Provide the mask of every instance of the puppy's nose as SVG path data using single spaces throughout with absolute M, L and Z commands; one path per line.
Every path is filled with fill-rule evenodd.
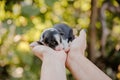
M 62 50 L 63 50 L 63 45 L 61 44 L 57 46 L 56 45 L 55 50 L 59 51 Z

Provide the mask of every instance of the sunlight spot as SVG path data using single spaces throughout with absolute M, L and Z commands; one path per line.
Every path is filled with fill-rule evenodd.
M 62 15 L 64 12 L 64 8 L 58 3 L 60 2 L 56 2 L 54 5 L 53 10 L 54 8 L 54 13 L 57 15 Z
M 20 41 L 21 37 L 20 35 L 16 35 L 14 38 L 14 42 L 16 42 Z
M 33 2 L 33 0 L 24 0 L 24 3 L 27 5 L 31 5 Z
M 116 0 L 113 0 L 113 4 L 115 7 L 119 7 L 119 5 L 118 2 L 116 2 Z M 118 0 L 119 1 L 119 0 Z
M 7 24 L 11 24 L 12 22 L 11 18 L 10 20 L 9 18 L 7 21 Z
M 1 37 L 0 39 L 0 45 L 2 42 Z
M 118 75 L 116 75 L 119 80 L 120 78 L 120 72 L 118 73 L 116 74 Z
M 118 66 L 118 70 L 120 73 L 120 63 Z
M 80 1 L 75 1 L 73 5 L 75 8 L 80 8 Z
M 21 25 L 26 26 L 27 24 L 27 19 L 25 17 L 21 16 L 19 18 L 19 23 L 20 21 Z
M 18 50 L 26 52 L 30 50 L 29 44 L 30 43 L 21 41 L 18 46 Z
M 16 68 L 12 73 L 12 76 L 16 78 L 19 78 L 23 76 L 23 71 L 24 71 L 22 67 L 20 67 Z
M 62 6 L 67 7 L 68 6 L 68 2 L 66 0 L 62 0 L 61 3 Z
M 90 20 L 89 18 L 83 17 L 84 18 L 80 18 L 77 20 L 79 24 L 82 28 L 88 28 L 88 27 Z
M 83 11 L 87 11 L 90 10 L 91 7 L 90 0 L 86 1 L 88 0 L 83 1 L 85 0 L 83 0 L 81 4 L 81 8 Z
M 120 49 L 120 44 L 117 44 L 115 48 L 118 52 Z
M 43 5 L 40 9 L 41 14 L 42 13 L 45 13 L 47 10 L 48 9 L 44 6 Z
M 36 25 L 40 24 L 41 20 L 40 18 L 36 17 L 35 16 L 32 20 L 32 22 Z
M 21 10 L 21 6 L 19 4 L 15 4 L 13 7 L 13 9 L 12 9 L 14 14 L 16 15 L 20 14 Z
M 117 38 L 118 37 L 119 39 L 120 31 L 120 25 L 114 25 L 113 29 L 112 30 L 112 36 L 116 37 Z

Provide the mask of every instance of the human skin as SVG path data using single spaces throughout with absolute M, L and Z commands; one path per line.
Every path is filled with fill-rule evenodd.
M 70 50 L 68 53 L 66 64 L 67 67 L 70 71 L 76 80 L 113 80 L 111 79 L 103 72 L 97 67 L 89 60 L 84 56 L 85 51 L 86 47 L 86 34 L 84 30 L 81 30 L 80 35 L 79 37 L 78 37 L 71 43 Z
M 46 46 L 40 45 L 39 45 L 35 42 L 34 42 L 30 45 L 32 49 L 32 50 L 36 56 L 42 60 L 42 66 L 41 71 L 40 80 L 67 80 L 66 77 L 66 70 L 65 66 L 66 58 L 67 55 L 66 54 L 63 50 L 59 51 L 56 51 Z
M 107 75 L 98 68 L 89 60 L 84 56 L 85 51 L 86 47 L 86 34 L 84 30 L 81 30 L 80 34 L 81 35 L 76 38 L 76 39 L 72 41 L 70 46 L 70 50 L 66 53 L 62 50 L 60 51 L 56 51 L 46 46 L 39 45 L 36 43 L 35 42 L 30 45 L 32 48 L 32 50 L 36 56 L 37 56 L 43 61 L 41 74 L 41 80 L 66 80 L 65 69 L 65 64 L 66 66 L 70 71 L 76 80 L 111 80 Z

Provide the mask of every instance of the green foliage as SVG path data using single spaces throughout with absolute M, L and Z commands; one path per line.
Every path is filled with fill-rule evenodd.
M 29 45 L 31 42 L 39 40 L 41 32 L 45 29 L 50 27 L 54 24 L 64 22 L 62 23 L 66 23 L 69 25 L 74 29 L 75 29 L 76 33 L 82 28 L 84 28 L 88 29 L 89 24 L 90 22 L 91 4 L 91 0 L 0 0 L 0 80 L 39 80 L 40 74 L 41 61 L 36 57 L 31 52 Z M 118 72 L 117 76 L 120 80 L 120 72 L 116 69 L 120 63 L 120 50 L 118 50 L 120 47 L 120 36 L 119 38 L 120 32 L 120 19 L 119 14 L 112 13 L 108 11 L 106 11 L 107 25 L 111 32 L 107 40 L 106 49 L 107 58 L 108 58 L 110 65 L 106 68 L 110 67 L 110 68 L 114 67 L 111 65 L 115 65 L 115 70 L 112 72 Z M 99 21 L 98 20 L 96 24 L 97 32 L 97 39 L 101 39 L 101 25 Z M 68 80 L 74 80 L 72 76 L 68 70 L 67 72 L 67 76 Z M 98 7 L 100 8 L 105 0 L 98 0 Z M 97 40 L 98 44 L 96 44 L 98 47 L 98 51 L 99 53 L 100 45 L 100 40 Z M 118 4 L 115 0 L 111 0 L 114 5 L 117 6 Z M 117 77 L 112 76 L 113 80 Z M 113 75 L 117 75 L 115 74 L 113 73 Z
M 39 8 L 36 7 L 32 5 L 25 5 L 27 6 L 23 6 L 21 12 L 22 10 L 22 14 L 26 17 L 28 16 L 29 17 L 38 15 L 40 13 Z
M 48 6 L 52 7 L 56 1 L 59 1 L 57 0 L 45 0 L 45 2 Z

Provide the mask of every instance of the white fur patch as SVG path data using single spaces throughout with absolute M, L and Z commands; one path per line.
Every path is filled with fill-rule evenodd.
M 59 45 L 60 43 L 60 38 L 59 34 L 55 34 L 54 36 L 56 40 L 58 43 Z
M 69 39 L 64 39 L 66 40 L 62 39 L 62 43 L 64 47 L 64 49 L 65 49 L 69 47 L 68 40 Z
M 40 38 L 40 42 L 44 41 L 43 40 L 43 35 L 46 31 L 50 30 L 51 31 L 57 30 L 53 28 L 47 28 L 49 29 L 45 29 L 42 33 Z
M 48 29 L 51 31 L 55 31 L 57 29 L 52 28 Z

